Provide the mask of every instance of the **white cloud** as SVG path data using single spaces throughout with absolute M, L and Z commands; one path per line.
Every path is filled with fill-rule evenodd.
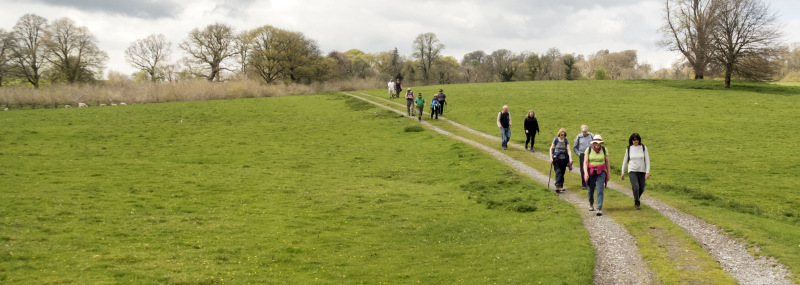
M 581 0 L 505 0 L 499 1 L 443 0 L 379 1 L 357 0 L 322 1 L 308 0 L 226 0 L 222 1 L 202 0 L 141 1 L 127 2 L 96 0 L 70 1 L 48 0 L 0 0 L 0 28 L 10 30 L 22 15 L 33 12 L 50 20 L 68 17 L 89 28 L 97 37 L 101 48 L 109 53 L 109 69 L 130 73 L 135 71 L 124 61 L 124 51 L 130 43 L 151 34 L 164 34 L 173 44 L 178 58 L 181 54 L 177 47 L 190 30 L 218 22 L 229 24 L 240 31 L 268 25 L 299 32 L 316 41 L 325 53 L 335 50 L 344 51 L 354 48 L 375 53 L 397 48 L 402 55 L 411 55 L 411 43 L 420 33 L 433 32 L 446 47 L 442 53 L 459 59 L 468 52 L 482 50 L 488 53 L 502 48 L 517 52 L 531 52 L 542 53 L 553 46 L 563 53 L 592 54 L 601 49 L 616 51 L 633 49 L 638 51 L 640 62 L 648 62 L 655 68 L 668 67 L 678 56 L 655 45 L 660 36 L 658 29 L 661 24 L 663 0 L 611 0 L 607 1 Z M 782 18 L 786 42 L 800 42 L 800 4 L 795 0 L 772 0 L 771 5 Z

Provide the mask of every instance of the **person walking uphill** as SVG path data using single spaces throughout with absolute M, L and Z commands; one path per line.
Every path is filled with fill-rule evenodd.
M 501 146 L 503 150 L 506 150 L 508 142 L 510 139 L 510 133 L 511 119 L 510 115 L 508 111 L 508 106 L 504 105 L 501 112 L 498 113 L 497 122 L 498 126 L 501 130 L 502 141 Z
M 641 136 L 637 133 L 633 133 L 629 139 L 629 145 L 627 148 L 622 164 L 622 170 L 621 179 L 624 180 L 626 169 L 630 176 L 630 181 L 635 203 L 635 208 L 640 211 L 640 198 L 644 191 L 645 187 L 645 182 L 650 176 L 650 167 L 649 154 L 646 147 L 641 142 Z
M 443 115 L 444 106 L 446 105 L 446 95 L 444 94 L 442 89 L 439 89 L 439 92 L 437 98 L 439 105 L 439 114 L 440 116 Z
M 418 121 L 421 121 L 421 119 L 425 103 L 425 101 L 423 97 L 422 96 L 422 92 L 418 93 L 418 97 L 414 101 L 417 107 L 418 111 Z
M 591 146 L 591 142 L 594 135 L 590 132 L 588 132 L 588 125 L 581 125 L 581 133 L 578 134 L 575 139 L 575 144 L 573 148 L 574 153 L 579 156 L 579 162 L 581 177 L 585 176 L 584 175 L 583 164 L 584 162 L 585 150 Z M 586 184 L 585 180 L 581 179 L 582 189 L 586 190 Z
M 437 99 L 438 94 L 434 94 L 432 99 L 431 102 L 431 119 L 434 119 L 434 115 L 437 121 L 438 119 L 439 114 L 438 111 L 440 107 L 439 102 Z
M 390 99 L 394 97 L 396 91 L 395 89 L 395 85 L 394 81 L 389 81 L 388 84 L 388 91 L 390 98 Z
M 411 89 L 409 87 L 405 95 L 405 97 L 407 100 L 407 110 L 408 116 L 412 116 L 411 113 L 413 107 L 412 106 L 414 102 L 414 95 Z
M 604 193 L 604 189 L 607 185 L 609 178 L 608 172 L 610 166 L 607 151 L 603 145 L 604 143 L 601 136 L 598 134 L 593 137 L 592 146 L 585 151 L 584 166 L 584 179 L 588 188 L 589 210 L 593 211 L 595 210 L 594 205 L 595 200 L 594 197 L 595 191 L 597 194 L 597 211 L 596 216 L 602 216 L 602 209 Z
M 573 161 L 572 153 L 569 150 L 569 143 L 567 137 L 566 129 L 562 128 L 558 132 L 557 136 L 553 141 L 549 150 L 550 156 L 550 162 L 555 170 L 556 174 L 555 186 L 557 194 L 566 190 L 563 187 L 566 170 L 567 167 L 572 165 Z
M 534 151 L 535 136 L 539 133 L 539 129 L 538 122 L 536 118 L 533 110 L 529 110 L 528 115 L 525 119 L 524 123 L 524 127 L 526 138 L 525 148 L 528 149 L 527 145 L 530 141 L 530 152 Z

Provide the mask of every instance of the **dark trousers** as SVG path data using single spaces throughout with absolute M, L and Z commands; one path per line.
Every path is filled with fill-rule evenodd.
M 563 188 L 565 172 L 568 165 L 568 160 L 564 159 L 565 160 L 554 160 L 553 165 L 554 163 L 554 169 L 556 173 L 555 186 L 558 188 Z
M 420 106 L 419 108 L 418 106 L 418 120 L 422 120 L 421 119 L 423 113 L 424 107 Z
M 646 181 L 644 172 L 629 172 L 629 178 L 636 206 L 640 206 L 640 198 L 644 191 L 645 187 Z
M 525 145 L 526 149 L 529 142 L 530 142 L 531 147 L 529 148 L 533 149 L 535 138 L 535 132 L 529 130 L 530 133 L 526 133 L 526 137 L 527 137 Z
M 435 118 L 434 117 L 434 115 L 437 120 L 438 120 L 439 112 L 438 114 L 438 109 L 434 107 L 431 107 L 431 119 Z
M 586 187 L 586 181 L 583 179 L 584 175 L 584 171 L 583 167 L 585 155 L 585 153 L 581 153 L 579 156 L 579 161 L 581 177 L 581 181 L 582 187 Z
M 439 110 L 438 108 L 439 115 L 443 115 L 444 105 L 445 107 L 446 102 L 440 100 L 439 103 Z
M 411 116 L 411 112 L 413 107 L 413 99 L 407 99 L 407 110 L 408 116 Z

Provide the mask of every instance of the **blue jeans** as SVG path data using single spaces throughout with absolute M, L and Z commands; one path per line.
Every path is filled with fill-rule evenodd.
M 502 141 L 502 145 L 501 143 L 503 149 L 507 148 L 508 141 L 510 140 L 510 128 L 501 128 Z
M 595 175 L 590 174 L 587 185 L 588 191 L 588 197 L 590 205 L 594 205 L 594 195 L 596 189 L 597 195 L 597 203 L 596 210 L 602 210 L 603 198 L 604 194 L 605 180 L 607 173 L 603 171 L 602 173 Z

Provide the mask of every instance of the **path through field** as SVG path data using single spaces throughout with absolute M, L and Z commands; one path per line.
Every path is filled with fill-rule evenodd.
M 700 219 L 682 212 L 655 199 L 645 196 L 641 202 L 654 209 L 682 228 L 694 239 L 721 265 L 723 269 L 741 284 L 795 284 L 788 279 L 789 273 L 783 266 L 773 259 L 754 257 L 747 249 L 743 241 L 732 239 L 719 228 Z M 586 210 L 587 203 L 582 192 L 578 194 L 568 191 L 559 197 L 573 204 L 580 213 L 597 253 L 594 274 L 594 284 L 652 284 L 653 274 L 647 270 L 637 248 L 635 240 L 624 227 L 608 216 L 596 217 Z M 488 138 L 499 143 L 491 148 L 483 144 L 448 132 L 423 121 L 423 125 L 441 134 L 446 135 L 475 147 L 489 154 L 520 172 L 544 184 L 548 182 L 548 176 L 498 150 L 500 138 L 479 132 L 440 116 L 439 119 L 447 122 L 472 134 Z M 393 111 L 405 116 L 405 108 L 402 104 L 362 93 L 361 96 L 342 92 L 347 95 Z M 610 181 L 607 188 L 618 191 L 628 196 L 632 196 L 630 189 Z M 396 109 L 374 101 L 376 99 L 401 107 Z M 535 153 L 536 158 L 548 160 L 547 156 L 541 153 Z M 509 146 L 521 150 L 524 146 L 509 142 Z M 577 167 L 573 172 L 578 172 Z

